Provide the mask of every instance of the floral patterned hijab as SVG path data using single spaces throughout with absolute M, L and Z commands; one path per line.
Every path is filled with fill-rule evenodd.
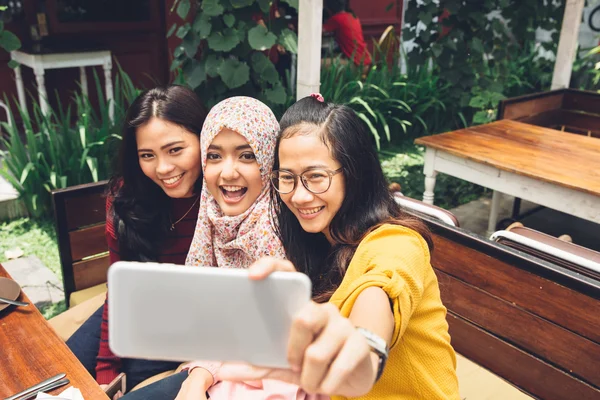
M 204 182 L 201 195 L 199 215 L 194 237 L 186 261 L 186 265 L 234 268 L 247 268 L 255 261 L 263 256 L 285 257 L 283 247 L 274 230 L 270 205 L 269 177 L 272 171 L 276 141 L 279 125 L 272 111 L 263 103 L 253 98 L 240 96 L 227 99 L 219 103 L 211 109 L 203 126 L 201 134 L 201 154 L 203 171 L 206 166 L 208 148 L 216 136 L 225 128 L 235 131 L 246 139 L 256 157 L 260 170 L 263 188 L 258 198 L 244 213 L 236 216 L 225 216 Z

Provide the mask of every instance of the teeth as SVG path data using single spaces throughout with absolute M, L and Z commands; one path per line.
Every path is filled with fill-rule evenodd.
M 308 215 L 316 213 L 320 211 L 323 207 L 315 207 L 317 208 L 305 209 L 299 210 L 300 213 L 304 215 Z
M 221 186 L 221 188 L 227 191 L 229 191 L 233 192 L 238 191 L 244 189 L 244 187 L 240 186 Z
M 173 184 L 179 180 L 184 175 L 182 174 L 179 175 L 168 179 L 162 180 L 167 184 Z

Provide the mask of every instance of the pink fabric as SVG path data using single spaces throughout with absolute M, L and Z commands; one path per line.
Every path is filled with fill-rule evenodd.
M 270 208 L 270 192 L 269 181 L 274 161 L 274 154 L 279 125 L 272 111 L 260 101 L 249 97 L 238 96 L 224 100 L 211 109 L 203 126 L 201 134 L 201 154 L 203 171 L 206 166 L 208 148 L 216 136 L 225 128 L 231 129 L 244 137 L 252 148 L 260 168 L 263 186 L 263 190 L 253 205 L 243 214 L 236 216 L 223 216 L 214 197 L 208 191 L 205 181 L 202 189 L 199 215 L 195 233 L 186 261 L 186 265 L 234 268 L 246 268 L 261 257 L 270 256 L 284 258 L 285 254 L 281 243 L 275 232 L 272 222 L 272 214 Z
M 213 376 L 214 384 L 207 390 L 211 400 L 329 400 L 330 396 L 320 395 L 312 395 L 307 393 L 296 385 L 276 380 L 266 379 L 259 381 L 232 382 L 226 381 L 219 381 L 218 373 L 222 363 L 218 362 L 202 361 L 196 361 L 186 365 L 185 369 L 189 371 L 195 368 L 206 368 Z

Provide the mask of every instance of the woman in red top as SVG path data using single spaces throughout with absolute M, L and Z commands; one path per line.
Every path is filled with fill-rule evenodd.
M 206 111 L 193 91 L 181 86 L 171 86 L 164 88 L 155 88 L 141 94 L 129 108 L 124 126 L 120 155 L 119 170 L 108 184 L 106 236 L 109 247 L 111 264 L 120 260 L 141 261 L 155 261 L 166 263 L 184 264 L 193 236 L 198 213 L 202 178 L 199 136 L 206 116 Z M 66 343 L 100 385 L 109 384 L 121 371 L 126 373 L 127 391 L 152 375 L 176 368 L 180 363 L 131 359 L 120 359 L 111 352 L 108 346 L 108 308 L 106 302 Z
M 325 0 L 324 5 L 324 13 L 329 16 L 323 26 L 323 32 L 334 32 L 336 41 L 344 55 L 350 59 L 357 65 L 362 64 L 366 66 L 371 65 L 371 57 L 366 46 L 360 21 L 352 12 L 347 10 L 347 0 Z

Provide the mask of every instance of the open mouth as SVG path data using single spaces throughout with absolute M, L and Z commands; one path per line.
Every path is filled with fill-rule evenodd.
M 325 207 L 326 206 L 319 206 L 321 207 L 306 208 L 302 209 L 298 209 L 298 211 L 301 217 L 305 219 L 311 219 L 316 217 Z
M 177 184 L 182 178 L 185 173 L 183 173 L 176 176 L 166 179 L 162 179 L 163 183 L 167 186 L 172 186 Z
M 242 186 L 223 185 L 219 187 L 221 191 L 226 202 L 235 203 L 239 201 L 243 198 L 246 193 L 248 189 Z

